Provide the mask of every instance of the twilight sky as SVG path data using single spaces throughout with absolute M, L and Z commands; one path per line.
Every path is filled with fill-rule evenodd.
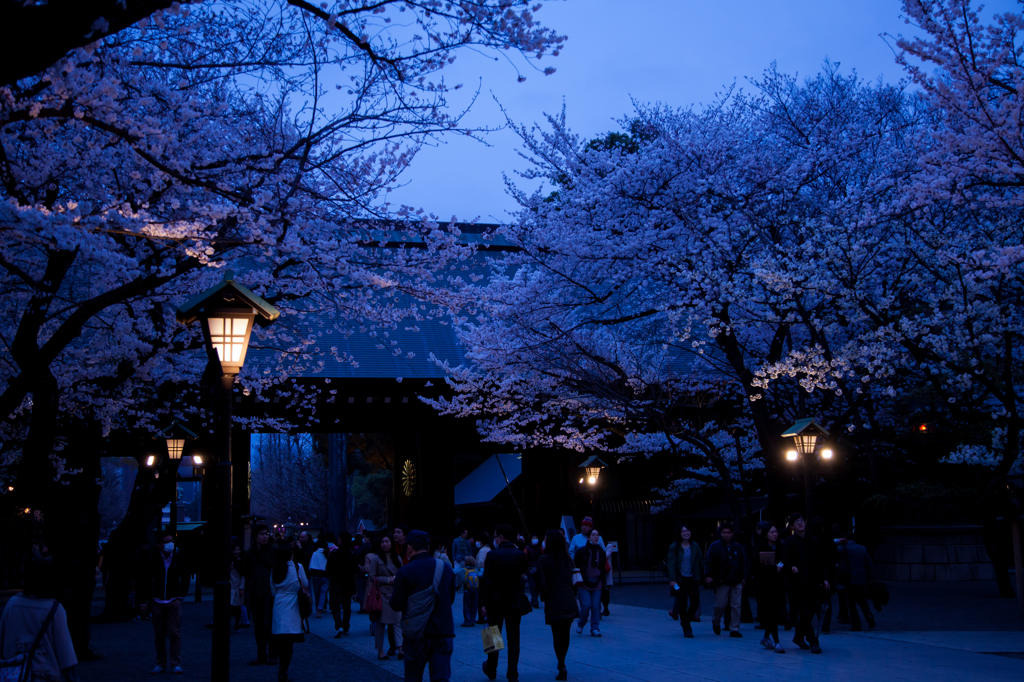
M 541 60 L 540 67 L 556 66 L 556 73 L 547 77 L 518 61 L 526 82 L 516 83 L 516 71 L 506 60 L 466 52 L 444 73 L 448 84 L 463 83 L 463 89 L 448 99 L 455 106 L 463 106 L 479 82 L 481 95 L 464 121 L 470 125 L 498 127 L 505 123 L 495 97 L 517 123 L 543 122 L 545 113 L 558 114 L 564 100 L 570 127 L 587 138 L 617 128 L 615 120 L 632 111 L 631 101 L 664 103 L 676 107 L 699 106 L 734 81 L 745 88 L 747 77 L 757 77 L 775 60 L 780 71 L 803 76 L 816 74 L 825 58 L 841 63 L 841 72 L 855 71 L 864 79 L 897 82 L 904 73 L 895 63 L 893 49 L 879 34 L 910 33 L 900 16 L 900 0 L 567 0 L 547 3 L 537 15 L 546 25 L 569 37 L 560 57 Z M 404 186 L 391 194 L 390 203 L 420 207 L 442 219 L 507 222 L 516 205 L 506 193 L 501 173 L 512 175 L 527 164 L 518 156 L 519 138 L 505 129 L 485 136 L 490 147 L 470 139 L 452 136 L 442 145 L 423 149 L 403 177 Z M 985 12 L 1020 10 L 1014 0 L 989 0 Z

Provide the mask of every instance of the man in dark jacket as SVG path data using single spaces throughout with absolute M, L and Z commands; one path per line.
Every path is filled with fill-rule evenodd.
M 812 624 L 813 616 L 817 605 L 830 588 L 828 568 L 824 564 L 824 553 L 818 540 L 807 531 L 806 522 L 801 514 L 795 513 L 790 518 L 790 527 L 795 533 L 783 542 L 784 570 L 789 588 L 791 609 L 795 612 L 797 620 L 793 642 L 802 649 L 809 649 L 815 654 L 822 652 Z
M 452 609 L 456 591 L 454 573 L 445 563 L 431 612 L 422 637 L 414 638 L 407 635 L 404 640 L 404 669 L 406 682 L 421 682 L 425 667 L 429 664 L 431 682 L 449 682 L 451 675 L 451 658 L 455 633 Z M 397 573 L 392 597 L 389 603 L 392 609 L 406 614 L 410 596 L 432 588 L 437 563 L 430 554 L 429 535 L 422 531 L 411 531 L 406 539 L 409 560 Z
M 720 538 L 709 546 L 707 556 L 706 583 L 715 589 L 715 602 L 712 625 L 716 635 L 721 633 L 720 619 L 727 606 L 731 609 L 729 625 L 731 637 L 743 637 L 739 631 L 741 598 L 747 575 L 747 559 L 743 547 L 733 541 L 734 530 L 731 523 L 725 522 L 720 527 Z
M 274 550 L 270 540 L 270 530 L 265 524 L 258 524 L 253 528 L 255 541 L 245 555 L 246 590 L 248 594 L 251 620 L 254 627 L 257 650 L 257 657 L 250 665 L 269 664 L 277 664 L 277 641 L 271 635 L 273 597 L 271 593 L 271 572 L 273 565 Z
M 327 562 L 326 571 L 329 581 L 329 599 L 336 632 L 335 639 L 348 634 L 350 625 L 352 597 L 355 584 L 356 562 L 351 550 L 352 535 L 344 530 L 340 535 L 339 542 L 336 549 L 329 554 Z
M 157 664 L 151 673 L 163 673 L 170 666 L 173 673 L 182 674 L 180 653 L 181 645 L 180 629 L 182 601 L 189 589 L 191 575 L 184 566 L 180 553 L 175 547 L 174 536 L 170 531 L 164 531 L 156 552 L 150 557 L 147 575 L 143 581 L 140 610 L 144 616 L 151 610 L 156 644 Z M 170 640 L 170 657 L 169 662 L 166 647 L 166 639 Z
M 512 527 L 506 524 L 496 526 L 493 541 L 496 548 L 486 556 L 483 576 L 480 581 L 480 599 L 489 626 L 498 626 L 499 632 L 506 625 L 505 643 L 508 657 L 507 680 L 518 680 L 518 662 L 520 651 L 520 630 L 521 616 L 530 609 L 524 593 L 522 576 L 528 571 L 527 556 L 511 541 L 515 536 Z M 489 653 L 483 665 L 483 671 L 490 680 L 496 680 L 499 652 Z
M 860 631 L 862 628 L 857 608 L 859 606 L 870 628 L 875 628 L 875 621 L 866 600 L 867 588 L 873 578 L 873 565 L 867 550 L 853 540 L 851 534 L 842 532 L 839 539 L 838 561 L 837 568 L 846 571 L 845 579 L 849 613 L 853 631 Z

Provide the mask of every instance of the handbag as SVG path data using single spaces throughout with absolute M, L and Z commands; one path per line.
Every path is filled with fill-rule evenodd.
M 580 568 L 574 568 L 572 572 L 572 582 L 573 586 L 574 586 L 582 582 L 582 576 Z
M 486 654 L 495 653 L 505 648 L 505 645 L 500 630 L 495 624 L 482 630 L 482 637 L 484 652 Z
M 525 593 L 514 594 L 512 598 L 512 604 L 511 604 L 513 612 L 517 613 L 521 616 L 531 613 L 533 609 L 530 600 Z
M 44 634 L 50 625 L 57 609 L 58 601 L 54 600 L 49 612 L 27 653 L 20 653 L 10 659 L 0 659 L 0 682 L 30 682 L 32 660 Z
M 382 611 L 383 606 L 380 588 L 376 577 L 371 577 L 367 582 L 366 594 L 363 608 L 372 615 L 379 615 Z

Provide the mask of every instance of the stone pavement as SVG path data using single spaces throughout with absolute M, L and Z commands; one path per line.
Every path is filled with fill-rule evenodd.
M 780 656 L 757 645 L 762 632 L 743 624 L 741 640 L 712 634 L 710 618 L 694 624 L 695 639 L 683 639 L 680 625 L 668 618 L 664 610 L 616 604 L 613 596 L 612 616 L 601 621 L 602 639 L 573 633 L 567 663 L 570 679 L 610 682 L 661 682 L 675 678 L 725 681 L 756 678 L 795 680 L 858 680 L 871 679 L 952 682 L 974 679 L 1020 681 L 1024 678 L 1024 664 L 1016 657 L 1024 654 L 1024 635 L 1020 632 L 947 631 L 879 632 L 853 633 L 845 630 L 823 637 L 824 654 L 816 656 L 791 645 L 792 631 L 782 638 L 788 652 Z M 553 679 L 556 671 L 549 627 L 544 625 L 542 611 L 536 611 L 523 619 L 520 679 L 525 682 Z M 331 618 L 310 620 L 313 632 L 343 650 L 400 676 L 403 664 L 394 658 L 378 663 L 366 616 L 354 615 L 350 635 L 335 640 Z M 480 666 L 484 659 L 479 628 L 457 628 L 452 679 L 458 682 L 485 682 Z M 454 605 L 456 614 L 461 614 L 461 594 Z M 504 676 L 505 658 L 503 653 L 498 675 Z
M 988 632 L 966 602 L 947 612 L 941 622 L 914 619 L 914 627 L 899 632 L 882 626 L 910 619 L 895 602 L 878 615 L 878 629 L 854 634 L 844 625 L 822 639 L 824 654 L 815 656 L 791 645 L 792 632 L 782 634 L 787 653 L 780 656 L 757 645 L 762 632 L 742 624 L 743 639 L 712 635 L 709 593 L 702 592 L 702 623 L 694 623 L 695 639 L 683 639 L 679 623 L 670 620 L 663 609 L 622 603 L 636 600 L 642 586 L 615 587 L 611 606 L 612 616 L 601 621 L 602 639 L 572 634 L 568 664 L 570 679 L 606 682 L 660 682 L 677 678 L 727 681 L 748 678 L 857 680 L 873 679 L 954 682 L 978 679 L 1023 681 L 1024 671 L 1024 624 L 1012 617 L 1014 600 L 999 601 L 1007 610 Z M 183 682 L 209 680 L 211 632 L 202 626 L 212 617 L 212 602 L 195 603 L 189 598 L 183 609 L 183 676 L 169 678 L 147 674 L 154 664 L 152 625 L 148 621 L 92 625 L 93 646 L 104 658 L 78 666 L 82 682 L 117 680 L 133 682 L 179 679 Z M 404 665 L 394 658 L 378 663 L 366 616 L 353 614 L 350 635 L 335 640 L 332 618 L 310 619 L 312 633 L 304 644 L 296 645 L 290 677 L 297 682 L 328 680 L 370 682 L 398 682 Z M 523 639 L 520 672 L 522 682 L 553 680 L 556 670 L 549 629 L 540 610 L 523 619 Z M 452 678 L 457 682 L 487 682 L 479 668 L 483 660 L 480 628 L 457 628 Z M 231 636 L 231 682 L 275 682 L 277 667 L 246 665 L 256 652 L 251 628 Z M 663 585 L 650 593 L 649 603 L 668 605 Z M 959 631 L 946 629 L 961 620 L 973 626 Z M 461 595 L 456 598 L 455 613 L 461 615 Z M 499 671 L 504 678 L 505 658 L 503 654 Z M 95 601 L 94 608 L 98 614 L 103 602 Z

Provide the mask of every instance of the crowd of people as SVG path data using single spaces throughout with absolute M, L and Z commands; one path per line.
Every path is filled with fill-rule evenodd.
M 486 625 L 503 638 L 509 681 L 518 679 L 521 619 L 543 603 L 544 620 L 551 630 L 557 680 L 567 680 L 566 658 L 574 624 L 577 635 L 602 636 L 601 621 L 607 616 L 612 576 L 607 545 L 590 517 L 583 518 L 580 532 L 568 538 L 564 528 L 526 536 L 505 523 L 475 535 L 463 527 L 449 549 L 444 541 L 402 524 L 381 532 L 312 535 L 304 529 L 293 539 L 260 523 L 253 528 L 249 549 L 234 541 L 231 550 L 230 587 L 234 631 L 252 627 L 256 649 L 252 665 L 277 665 L 279 682 L 286 682 L 295 644 L 303 642 L 310 618 L 334 617 L 335 638 L 349 635 L 353 606 L 368 616 L 379 660 L 404 659 L 405 679 L 420 681 L 428 665 L 432 681 L 449 680 L 455 630 L 453 607 L 457 591 L 463 591 L 462 628 Z M 694 638 L 693 622 L 700 622 L 701 588 L 714 591 L 712 633 L 741 638 L 740 623 L 754 621 L 749 602 L 755 600 L 757 628 L 763 629 L 762 647 L 785 654 L 778 629 L 795 629 L 793 641 L 798 648 L 821 654 L 819 634 L 830 629 L 832 597 L 838 598 L 839 620 L 861 630 L 860 610 L 869 627 L 876 625 L 866 599 L 873 575 L 869 553 L 839 524 L 826 533 L 822 519 L 793 514 L 784 526 L 760 521 L 749 544 L 728 522 L 719 525 L 705 550 L 687 525 L 680 526 L 665 560 L 672 605 L 669 615 L 681 623 L 684 638 Z M 191 573 L 171 532 L 162 530 L 156 547 L 141 562 L 133 593 L 139 619 L 152 620 L 156 650 L 154 673 L 182 673 L 181 630 L 182 601 L 190 589 Z M 33 568 L 25 572 L 25 591 L 6 607 L 0 625 L 4 657 L 31 631 L 46 631 L 50 639 L 28 653 L 40 668 L 74 679 L 75 657 L 60 604 L 48 594 L 46 547 L 34 547 Z M 490 681 L 497 678 L 500 653 L 493 649 L 482 663 L 482 672 Z
M 757 627 L 765 632 L 759 644 L 780 654 L 786 652 L 779 635 L 780 624 L 787 630 L 794 629 L 793 644 L 816 655 L 822 653 L 819 634 L 829 632 L 832 616 L 832 597 L 836 597 L 839 610 L 838 622 L 851 624 L 854 631 L 862 630 L 858 607 L 870 628 L 876 627 L 867 600 L 867 589 L 872 583 L 872 563 L 868 553 L 839 523 L 831 527 L 831 537 L 826 533 L 823 520 L 817 517 L 809 523 L 798 512 L 789 518 L 785 528 L 765 520 L 756 525 L 754 541 L 749 545 L 738 540 L 732 524 L 727 522 L 718 526 L 717 535 L 704 553 L 687 525 L 680 526 L 676 540 L 669 546 L 666 566 L 674 604 L 668 615 L 681 622 L 684 637 L 693 638 L 692 621 L 699 621 L 700 587 L 702 583 L 714 591 L 712 629 L 715 635 L 721 635 L 723 621 L 731 637 L 741 638 L 740 625 L 749 611 L 749 601 L 752 594 L 757 604 Z

